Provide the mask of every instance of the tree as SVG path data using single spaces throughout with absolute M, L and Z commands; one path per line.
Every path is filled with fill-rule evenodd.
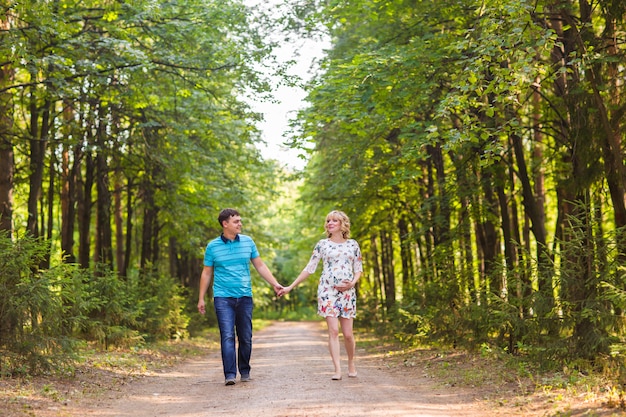
M 359 0 L 330 5 L 296 8 L 308 29 L 323 23 L 334 43 L 318 77 L 309 85 L 311 108 L 301 112 L 299 142 L 311 141 L 315 147 L 305 177 L 311 198 L 326 189 L 324 205 L 344 207 L 354 215 L 377 281 L 402 268 L 399 307 L 429 318 L 428 333 L 455 342 L 463 339 L 477 343 L 498 335 L 497 341 L 512 351 L 528 342 L 589 358 L 606 351 L 611 326 L 610 313 L 616 306 L 602 302 L 601 280 L 617 282 L 616 274 L 623 252 L 621 212 L 624 199 L 622 133 L 615 117 L 622 117 L 622 92 L 613 78 L 619 73 L 615 58 L 624 54 L 616 42 L 623 6 L 603 1 L 596 10 L 585 1 L 516 2 L 504 0 L 481 2 L 421 2 L 418 10 L 412 2 L 383 3 Z M 607 186 L 613 211 L 614 253 L 607 249 L 604 212 L 609 199 L 592 198 Z M 383 239 L 400 248 L 399 255 L 384 256 Z M 408 288 L 423 288 L 423 303 Z

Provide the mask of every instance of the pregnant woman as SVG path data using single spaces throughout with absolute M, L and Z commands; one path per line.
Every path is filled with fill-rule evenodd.
M 348 359 L 348 377 L 356 377 L 355 353 L 356 347 L 353 331 L 353 320 L 356 315 L 356 295 L 355 286 L 362 274 L 363 269 L 361 252 L 358 242 L 350 237 L 350 220 L 344 212 L 335 210 L 326 215 L 325 226 L 327 238 L 319 240 L 314 248 L 311 258 L 307 265 L 291 285 L 278 292 L 280 296 L 286 294 L 315 272 L 319 261 L 323 260 L 323 267 L 318 287 L 318 306 L 317 313 L 326 319 L 329 337 L 328 345 L 334 368 L 333 380 L 342 380 L 340 357 L 339 324 L 341 327 Z

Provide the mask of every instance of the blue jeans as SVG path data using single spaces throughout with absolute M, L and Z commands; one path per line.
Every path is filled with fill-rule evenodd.
M 252 297 L 243 297 L 239 298 L 227 297 L 214 297 L 214 305 L 217 319 L 220 331 L 221 345 L 221 353 L 225 378 L 228 379 L 237 377 L 237 367 L 240 374 L 246 376 L 250 374 L 250 361 L 252 346 L 252 320 L 253 302 Z M 235 335 L 236 333 L 238 344 L 238 351 L 236 350 Z

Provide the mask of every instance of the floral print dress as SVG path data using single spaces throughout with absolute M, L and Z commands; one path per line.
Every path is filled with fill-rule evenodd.
M 322 239 L 316 244 L 309 262 L 305 269 L 310 275 L 314 273 L 320 260 L 323 260 L 323 268 L 320 278 L 318 289 L 318 309 L 317 314 L 323 317 L 335 317 L 354 318 L 356 314 L 356 294 L 355 287 L 342 293 L 333 287 L 344 281 L 353 281 L 354 273 L 363 271 L 361 251 L 356 240 L 350 239 L 342 243 L 336 243 L 328 239 Z

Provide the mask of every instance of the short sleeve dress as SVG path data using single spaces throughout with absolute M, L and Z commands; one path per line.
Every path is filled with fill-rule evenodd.
M 352 318 L 356 317 L 356 294 L 355 287 L 342 293 L 333 287 L 343 281 L 351 281 L 354 277 L 354 273 L 363 271 L 362 257 L 359 245 L 356 240 L 350 239 L 342 243 L 336 243 L 328 239 L 322 239 L 316 244 L 309 262 L 304 270 L 311 274 L 314 273 L 320 260 L 323 260 L 323 267 L 318 287 L 318 307 L 317 314 L 323 317 L 337 317 Z

